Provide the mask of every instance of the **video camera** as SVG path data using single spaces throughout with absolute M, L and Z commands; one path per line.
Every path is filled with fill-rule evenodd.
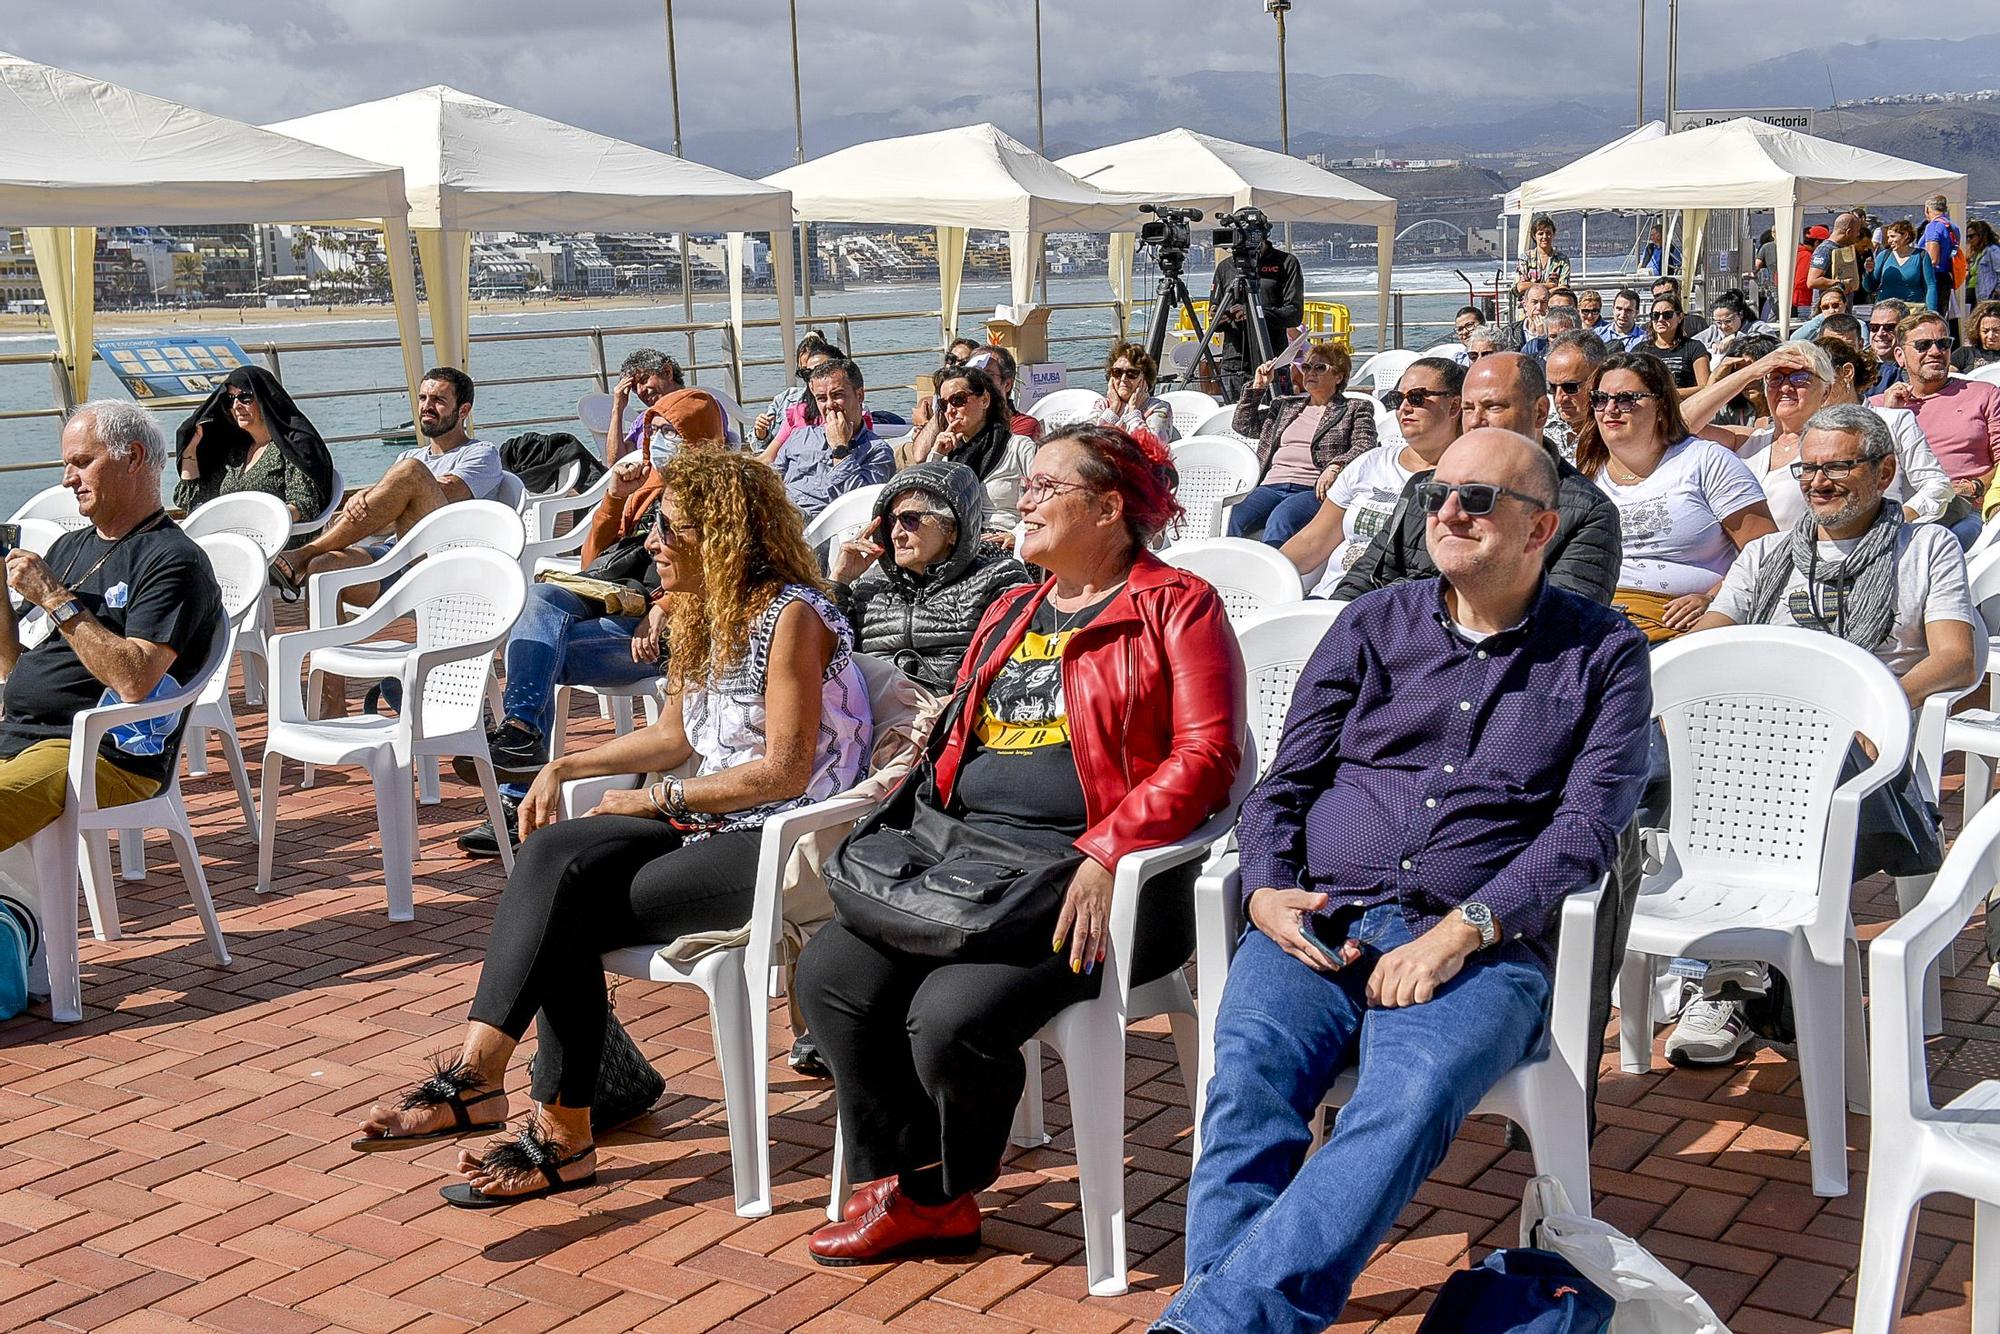
M 1139 212 L 1154 215 L 1155 220 L 1141 224 L 1138 234 L 1138 244 L 1185 252 L 1192 243 L 1191 223 L 1200 221 L 1204 215 L 1199 209 L 1150 204 L 1139 205 Z
M 1219 224 L 1211 234 L 1212 244 L 1218 249 L 1247 250 L 1253 255 L 1262 249 L 1269 238 L 1273 229 L 1271 221 L 1259 208 L 1245 207 L 1229 213 L 1219 214 L 1215 221 Z

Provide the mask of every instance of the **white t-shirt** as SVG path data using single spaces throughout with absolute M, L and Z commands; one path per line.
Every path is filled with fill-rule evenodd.
M 1883 496 L 1911 508 L 1919 522 L 1936 522 L 1952 498 L 1950 482 L 1940 467 L 1913 413 L 1905 409 L 1872 408 L 1890 426 L 1898 462 L 1897 472 Z M 1791 475 L 1788 464 L 1772 470 L 1769 463 L 1774 437 L 1773 428 L 1767 426 L 1752 434 L 1737 452 L 1761 483 L 1779 529 L 1786 532 L 1809 512 L 1800 482 Z
M 1711 588 L 1736 558 L 1736 548 L 1722 528 L 1722 521 L 1766 499 L 1758 480 L 1744 462 L 1722 445 L 1691 437 L 1668 448 L 1652 475 L 1628 487 L 1611 480 L 1607 464 L 1592 480 L 1615 503 L 1620 515 L 1623 557 L 1618 585 L 1676 597 Z
M 1924 624 L 1945 620 L 1974 623 L 1964 561 L 1958 541 L 1938 524 L 1904 524 L 1899 533 L 1895 555 L 1896 613 L 1889 638 L 1872 650 L 1899 678 L 1928 655 Z M 1752 622 L 1752 606 L 1760 567 L 1791 539 L 1787 532 L 1761 537 L 1745 547 L 1729 572 L 1710 610 L 1740 624 Z M 1766 624 L 1798 626 L 1804 615 L 1806 628 L 1819 629 L 1815 618 L 1835 611 L 1823 598 L 1815 603 L 1808 593 L 1806 571 L 1794 569 L 1785 593 Z M 1836 564 L 1858 544 L 1859 539 L 1818 543 L 1821 559 Z
M 427 444 L 400 453 L 398 460 L 419 459 L 436 479 L 453 474 L 466 484 L 472 499 L 489 499 L 500 484 L 503 468 L 499 452 L 491 445 L 481 440 L 470 439 L 460 445 L 441 453 L 433 451 Z
M 1344 469 L 1327 493 L 1326 501 L 1343 509 L 1343 540 L 1330 556 L 1326 574 L 1335 582 L 1362 555 L 1374 534 L 1386 526 L 1403 489 L 1415 472 L 1401 464 L 1404 449 L 1381 446 L 1365 451 Z

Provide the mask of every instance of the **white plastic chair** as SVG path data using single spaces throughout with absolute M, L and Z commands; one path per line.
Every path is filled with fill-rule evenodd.
M 756 414 L 749 412 L 727 392 L 706 384 L 689 386 L 711 398 L 722 412 L 726 437 L 733 442 L 740 442 L 753 425 Z
M 1620 979 L 1622 1068 L 1638 1074 L 1651 1069 L 1653 980 L 1662 961 L 1679 956 L 1763 961 L 1779 968 L 1791 984 L 1815 1195 L 1840 1196 L 1848 1189 L 1843 1085 L 1856 1110 L 1865 1110 L 1867 1082 L 1858 952 L 1849 908 L 1859 802 L 1899 773 L 1910 753 L 1911 713 L 1898 681 L 1875 656 L 1837 637 L 1783 626 L 1713 629 L 1652 651 L 1653 711 L 1665 726 L 1673 783 L 1663 868 L 1642 881 Z M 1879 754 L 1860 774 L 1842 784 L 1838 777 L 1856 733 L 1869 739 Z
M 698 985 L 708 999 L 711 1030 L 724 1089 L 723 1108 L 729 1131 L 735 1211 L 741 1217 L 762 1217 L 772 1212 L 768 1103 L 769 1031 L 766 995 L 782 933 L 782 876 L 793 845 L 811 833 L 854 822 L 875 803 L 866 797 L 838 796 L 773 817 L 762 826 L 749 938 L 745 946 L 709 951 L 691 962 L 678 962 L 664 953 L 672 942 L 613 950 L 602 956 L 606 970 L 628 978 Z M 586 814 L 609 791 L 636 786 L 641 780 L 631 775 L 564 783 L 562 814 L 565 819 Z M 896 685 L 898 670 L 889 661 L 855 653 L 854 660 L 867 683 L 872 708 Z
M 1455 339 L 1450 341 L 1437 344 L 1419 353 L 1419 359 L 1435 357 L 1451 359 L 1455 359 L 1465 350 L 1463 344 Z
M 1377 394 L 1393 389 L 1409 366 L 1422 357 L 1420 353 L 1405 349 L 1392 349 L 1379 352 L 1370 357 L 1355 374 L 1356 381 L 1365 378 L 1371 381 Z
M 1344 391 L 1345 397 L 1362 401 L 1370 406 L 1373 415 L 1376 433 L 1377 447 L 1404 448 L 1407 443 L 1402 434 L 1398 415 L 1391 411 L 1373 395 L 1355 390 Z M 1400 373 L 1396 380 L 1390 382 L 1389 387 L 1393 388 L 1400 379 Z
M 1869 953 L 1872 1116 L 1863 1232 L 1852 1326 L 1856 1334 L 1888 1334 L 1897 1324 L 1911 1252 L 1913 1218 L 1922 1199 L 1942 1192 L 1971 1199 L 1975 1206 L 1969 1330 L 2000 1329 L 2000 1080 L 1983 1080 L 1940 1107 L 1933 1105 L 1918 997 L 1925 978 L 2000 880 L 2000 808 L 1989 808 L 1967 821 L 1926 898 L 1873 941 Z
M 75 493 L 65 486 L 58 484 L 36 493 L 15 510 L 9 521 L 40 520 L 54 523 L 66 532 L 90 526 L 90 521 L 78 511 Z
M 529 504 L 524 519 L 526 539 L 519 559 L 524 572 L 530 579 L 543 570 L 577 569 L 580 563 L 576 556 L 590 531 L 590 519 L 609 490 L 612 478 L 608 468 L 594 483 L 575 495 L 557 495 L 539 498 Z M 561 520 L 565 515 L 573 517 L 569 531 L 556 535 Z
M 204 670 L 183 688 L 159 699 L 93 708 L 78 714 L 72 722 L 68 777 L 62 812 L 56 821 L 26 840 L 34 868 L 53 1018 L 64 1023 L 82 1019 L 77 942 L 77 890 L 80 847 L 88 854 L 83 866 L 84 888 L 96 937 L 114 941 L 122 936 L 106 838 L 108 831 L 159 827 L 168 830 L 213 956 L 224 967 L 230 962 L 181 795 L 175 764 L 169 766 L 167 781 L 153 797 L 128 804 L 100 807 L 96 787 L 96 757 L 111 727 L 179 715 L 220 675 L 226 678 L 233 630 L 225 618 L 218 618 L 209 642 Z
M 461 549 L 483 549 L 501 552 L 517 565 L 513 582 L 525 597 L 525 578 L 518 570 L 526 535 L 519 513 L 496 501 L 467 500 L 444 506 L 421 518 L 381 559 L 364 566 L 316 573 L 308 579 L 308 629 L 319 630 L 339 624 L 343 592 L 357 585 L 377 583 L 423 558 Z M 403 675 L 413 648 L 407 641 L 389 640 L 354 642 L 336 639 L 309 657 L 308 706 L 316 710 L 322 681 L 329 676 L 370 681 Z M 419 787 L 425 805 L 439 801 L 437 772 L 432 768 L 419 773 Z M 312 786 L 313 768 L 307 764 L 305 786 Z M 495 707 L 498 716 L 497 690 L 489 688 Z
M 498 834 L 502 864 L 511 871 L 512 855 L 481 719 L 492 658 L 522 610 L 526 590 L 513 555 L 487 549 L 466 548 L 440 552 L 420 564 L 353 622 L 273 636 L 271 642 L 271 707 L 263 766 L 257 889 L 270 892 L 282 758 L 286 756 L 315 765 L 365 766 L 373 780 L 390 921 L 413 919 L 411 872 L 416 849 L 415 807 L 411 795 L 411 770 L 422 760 L 434 775 L 438 757 L 467 756 L 478 774 L 488 816 Z M 309 655 L 367 640 L 404 616 L 414 616 L 417 633 L 393 673 L 403 683 L 403 708 L 394 719 L 365 715 L 315 721 L 309 716 L 300 676 Z
M 1128 1291 L 1124 1185 L 1125 1035 L 1129 1023 L 1165 1014 L 1169 1018 L 1185 1084 L 1191 1091 L 1198 1086 L 1196 1008 L 1183 968 L 1136 987 L 1127 971 L 1141 894 L 1147 882 L 1161 873 L 1207 856 L 1232 831 L 1239 806 L 1253 784 L 1257 768 L 1254 742 L 1246 737 L 1241 764 L 1226 804 L 1185 840 L 1121 857 L 1114 873 L 1114 886 L 1102 984 L 1097 998 L 1067 1006 L 1027 1045 L 1027 1079 L 1013 1137 L 1017 1145 L 1044 1145 L 1039 1043 L 1049 1043 L 1063 1059 L 1067 1075 L 1082 1209 L 1087 1281 L 1092 1296 L 1118 1296 Z M 839 1220 L 849 1194 L 840 1128 L 837 1119 L 828 1218 Z
M 289 543 L 294 527 L 286 502 L 263 492 L 238 492 L 214 498 L 189 513 L 179 526 L 193 539 L 216 533 L 231 533 L 246 537 L 263 552 L 266 568 Z M 245 702 L 253 706 L 262 703 L 262 684 L 266 655 L 264 645 L 275 628 L 275 610 L 266 570 L 260 573 L 254 618 L 238 627 L 238 653 L 244 660 Z M 256 659 L 254 670 L 249 660 Z
M 1992 363 L 1964 373 L 1964 378 L 1996 385 L 2000 385 L 2000 363 Z
M 1258 753 L 1268 763 L 1275 756 L 1298 678 L 1346 603 L 1322 600 L 1309 600 L 1272 607 L 1233 622 L 1245 665 L 1247 716 Z
M 1172 544 L 1158 553 L 1162 562 L 1197 575 L 1211 584 L 1222 598 L 1233 626 L 1240 625 L 1248 615 L 1274 607 L 1300 602 L 1305 595 L 1299 573 L 1281 553 L 1260 542 L 1228 537 L 1217 537 Z
M 547 503 L 570 497 L 581 479 L 583 469 L 580 462 L 573 460 L 562 467 L 553 486 L 547 490 L 536 492 L 527 491 L 523 482 L 523 494 L 514 508 L 522 515 L 529 541 L 548 535 L 537 526 L 539 508 Z
M 591 392 L 580 397 L 576 405 L 578 419 L 599 444 L 606 444 L 611 421 L 613 395 L 607 392 Z M 613 451 L 607 450 L 605 457 L 609 459 Z
M 503 470 L 498 484 L 489 499 L 512 510 L 518 515 L 523 513 L 530 498 L 521 479 L 514 473 Z
M 550 733 L 548 753 L 551 759 L 565 753 L 569 712 L 574 694 L 580 692 L 597 699 L 601 715 L 610 718 L 616 735 L 626 735 L 637 727 L 635 704 L 642 708 L 648 725 L 658 720 L 660 707 L 660 679 L 655 676 L 628 683 L 599 685 L 557 684 L 554 693 L 554 718 Z
M 1233 405 L 1217 409 L 1199 421 L 1191 431 L 1182 432 L 1185 437 L 1217 437 L 1241 441 L 1255 448 L 1256 440 L 1235 431 L 1233 423 L 1236 409 Z
M 883 489 L 882 483 L 855 488 L 834 498 L 806 527 L 804 537 L 807 547 L 815 551 L 825 547 L 831 549 L 851 539 L 871 522 L 877 501 Z
M 1570 894 L 1562 903 L 1550 1008 L 1548 1053 L 1508 1071 L 1476 1105 L 1472 1114 L 1501 1116 L 1521 1127 L 1529 1137 L 1537 1175 L 1550 1175 L 1561 1181 L 1575 1208 L 1587 1215 L 1590 1207 L 1589 1108 L 1585 1093 L 1586 1075 L 1597 1064 L 1600 1042 L 1588 1024 L 1595 922 L 1604 884 L 1601 878 L 1590 891 Z M 1198 1165 L 1208 1082 L 1215 1070 L 1215 1030 L 1229 967 L 1246 925 L 1237 855 L 1229 852 L 1196 882 L 1197 978 L 1199 1033 L 1193 1162 Z M 1356 1073 L 1351 1066 L 1335 1079 L 1323 1105 L 1338 1108 L 1353 1095 Z
M 1177 390 L 1159 396 L 1170 407 L 1172 423 L 1177 434 L 1184 439 L 1197 434 L 1199 425 L 1215 414 L 1220 406 L 1216 398 L 1200 390 Z
M 1069 388 L 1056 391 L 1037 400 L 1028 410 L 1047 432 L 1088 419 L 1103 407 L 1105 400 L 1101 394 L 1093 390 L 1082 388 Z
M 1193 437 L 1182 439 L 1169 447 L 1178 479 L 1176 494 L 1187 514 L 1178 535 L 1182 541 L 1221 537 L 1227 534 L 1230 510 L 1257 484 L 1260 468 L 1255 448 L 1236 437 Z
M 201 777 L 207 774 L 206 749 L 208 732 L 217 733 L 248 832 L 254 837 L 257 829 L 256 810 L 243 753 L 233 720 L 228 691 L 227 665 L 211 674 L 209 683 L 189 710 L 182 750 L 190 777 Z M 209 558 L 211 568 L 221 589 L 223 608 L 239 640 L 254 627 L 267 583 L 268 557 L 252 539 L 236 532 L 218 532 L 195 538 Z M 137 870 L 143 875 L 143 856 L 139 854 Z M 137 878 L 130 874 L 132 858 L 128 858 L 127 878 Z
M 294 521 L 292 528 L 292 538 L 303 540 L 316 536 L 342 507 L 346 496 L 346 481 L 339 469 L 335 467 L 331 477 L 328 502 L 319 514 Z

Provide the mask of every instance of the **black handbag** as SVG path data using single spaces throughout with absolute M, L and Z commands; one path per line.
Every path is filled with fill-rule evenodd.
M 921 760 L 887 798 L 859 821 L 825 863 L 823 874 L 837 918 L 849 931 L 883 946 L 919 956 L 960 959 L 1013 957 L 1049 940 L 1082 853 L 1029 848 L 944 812 L 936 799 L 935 762 L 968 700 L 970 680 L 937 719 Z M 1005 644 L 1009 634 L 1001 632 L 995 642 Z
M 590 1110 L 592 1134 L 606 1133 L 649 1112 L 665 1092 L 666 1082 L 619 1022 L 615 1011 L 607 1004 L 603 1049 Z M 547 1069 L 547 1048 L 539 1046 L 531 1066 L 531 1080 L 553 1082 L 554 1071 Z

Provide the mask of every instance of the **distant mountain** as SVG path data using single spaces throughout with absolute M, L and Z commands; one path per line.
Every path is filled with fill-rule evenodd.
M 1967 173 L 1968 197 L 1974 201 L 2000 198 L 2000 113 L 1984 104 L 1959 103 L 1925 107 L 1903 116 L 1848 129 L 1822 125 L 1824 137 L 1903 158 Z M 1913 202 L 1911 215 L 1918 214 Z

